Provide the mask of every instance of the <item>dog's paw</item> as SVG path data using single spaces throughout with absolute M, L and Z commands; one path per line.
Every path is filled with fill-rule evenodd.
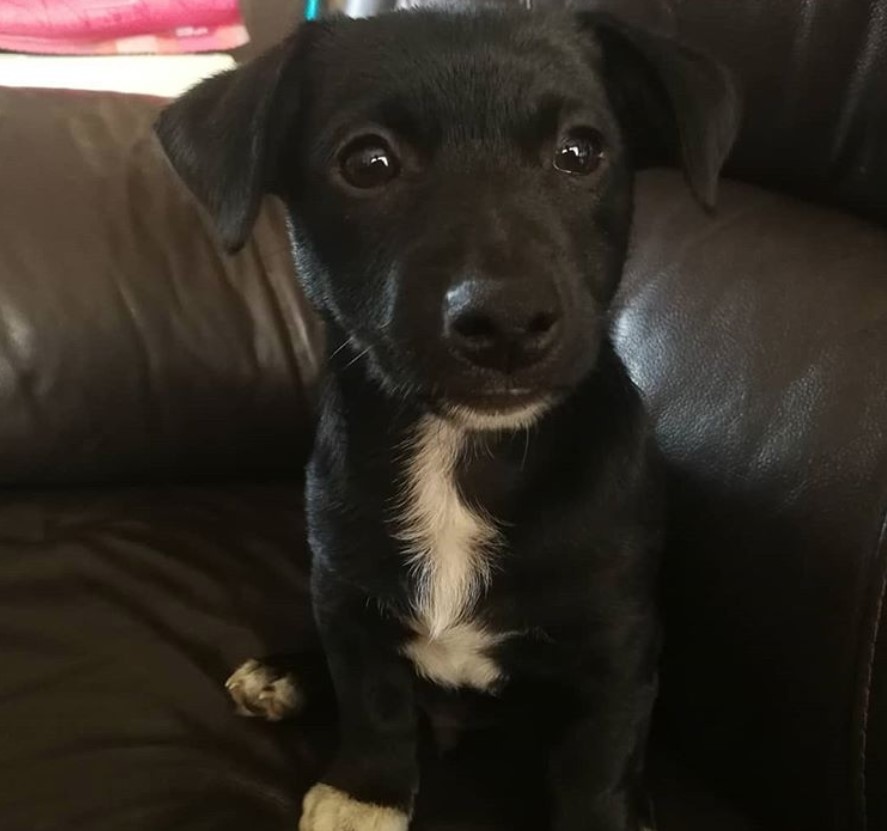
M 278 721 L 300 711 L 304 704 L 304 697 L 294 678 L 254 659 L 250 659 L 240 666 L 226 681 L 226 687 L 236 706 L 236 712 L 240 715 L 250 717 L 260 717 L 270 721 Z
M 345 793 L 335 788 L 321 783 L 314 786 L 304 798 L 302 814 L 298 831 L 407 831 L 410 817 L 399 809 L 360 802 L 351 798 Z

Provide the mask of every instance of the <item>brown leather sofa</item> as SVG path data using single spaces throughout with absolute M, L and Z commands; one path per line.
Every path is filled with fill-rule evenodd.
M 112 95 L 0 90 L 0 755 L 0 830 L 9 831 L 282 831 L 296 828 L 300 796 L 321 767 L 336 730 L 324 709 L 302 722 L 270 725 L 234 718 L 221 682 L 243 658 L 312 643 L 300 480 L 311 433 L 313 392 L 322 363 L 321 336 L 292 277 L 278 206 L 268 204 L 250 246 L 233 259 L 221 255 L 205 218 L 170 173 L 149 131 L 158 102 Z M 887 637 L 885 630 L 887 450 L 887 1 L 685 0 L 677 3 L 679 30 L 732 64 L 745 85 L 746 122 L 715 217 L 695 206 L 676 172 L 652 171 L 640 177 L 634 251 L 614 331 L 620 350 L 650 403 L 670 473 L 671 528 L 663 593 L 668 635 L 651 765 L 661 831 L 882 831 L 887 828 Z M 416 828 L 449 831 L 538 829 L 536 773 L 514 766 L 506 743 L 482 742 L 430 763 Z M 280 36 L 297 3 L 257 0 L 246 7 L 253 31 Z

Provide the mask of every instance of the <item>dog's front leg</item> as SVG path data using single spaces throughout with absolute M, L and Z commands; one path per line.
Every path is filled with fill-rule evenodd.
M 584 702 L 581 715 L 567 724 L 553 750 L 550 769 L 554 808 L 553 831 L 641 831 L 649 820 L 643 781 L 643 763 L 649 720 L 655 693 L 655 683 L 641 688 L 625 690 L 623 695 L 608 693 L 605 699 L 590 697 Z
M 320 782 L 305 797 L 299 831 L 407 831 L 418 781 L 416 718 L 412 669 L 398 653 L 398 631 L 395 623 L 386 619 L 371 601 L 331 575 L 320 572 L 314 575 L 314 603 L 316 616 L 339 706 L 340 744 L 335 760 Z

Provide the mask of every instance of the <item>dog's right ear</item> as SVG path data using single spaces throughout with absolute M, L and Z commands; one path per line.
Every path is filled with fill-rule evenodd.
M 289 128 L 294 123 L 299 105 L 299 57 L 310 23 L 306 25 L 275 47 L 241 67 L 214 76 L 193 87 L 164 110 L 155 124 L 155 130 L 170 162 L 184 182 L 208 211 L 227 250 L 233 252 L 242 248 L 254 225 L 262 200 L 275 176 L 282 144 Z

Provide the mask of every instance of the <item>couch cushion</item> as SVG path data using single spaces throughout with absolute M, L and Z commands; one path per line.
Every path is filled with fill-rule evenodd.
M 0 207 L 0 484 L 127 481 L 299 473 L 310 438 L 311 392 L 317 371 L 316 330 L 294 279 L 280 213 L 270 200 L 249 245 L 236 257 L 224 257 L 204 216 L 168 166 L 150 129 L 160 101 L 108 94 L 0 89 L 0 157 L 3 161 Z
M 222 683 L 231 669 L 248 656 L 276 647 L 303 647 L 311 641 L 301 497 L 297 486 L 220 486 L 213 488 L 130 489 L 7 494 L 0 504 L 0 731 L 0 827 L 7 831 L 173 831 L 193 829 L 271 831 L 294 830 L 299 791 L 318 765 L 307 733 L 267 726 L 233 717 Z
M 301 496 L 298 487 L 245 485 L 24 493 L 9 495 L 0 502 L 0 737 L 0 829 L 12 831 L 294 831 L 302 794 L 319 774 L 335 740 L 334 714 L 325 706 L 298 721 L 269 724 L 235 717 L 222 684 L 231 670 L 247 657 L 316 647 L 310 619 Z M 481 734 L 447 757 L 427 756 L 415 831 L 539 831 L 544 760 L 536 748 L 523 746 L 519 735 Z M 759 831 L 763 830 L 663 753 L 655 762 L 661 831 Z

